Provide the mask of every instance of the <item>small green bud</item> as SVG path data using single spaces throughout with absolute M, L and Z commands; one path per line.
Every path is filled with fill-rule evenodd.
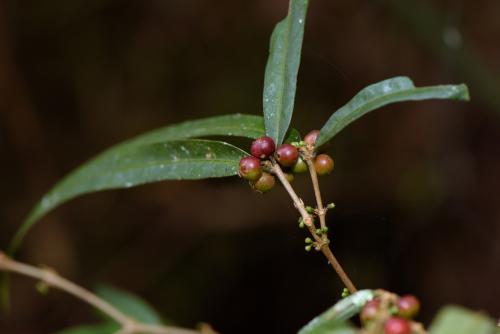
M 302 223 L 299 223 L 299 228 L 304 228 L 305 226 L 304 222 L 300 222 Z
M 347 288 L 343 288 L 341 295 L 342 298 L 345 298 L 349 296 L 350 294 L 349 290 Z
M 311 214 L 312 212 L 313 214 L 314 210 L 312 207 L 308 206 L 305 207 L 307 208 L 305 208 L 307 212 Z
M 310 244 L 313 242 L 311 238 L 307 237 L 305 240 L 305 243 Z
M 41 281 L 36 284 L 36 289 L 39 293 L 43 295 L 47 295 L 49 291 L 49 287 L 50 288 L 48 284 L 44 282 Z
M 324 232 L 320 229 L 316 229 L 316 234 L 318 235 L 320 235 Z
M 389 312 L 393 315 L 398 314 L 399 311 L 398 307 L 393 305 L 393 307 L 392 305 L 389 309 Z
M 333 203 L 329 203 L 327 206 L 328 209 L 331 209 L 335 208 L 336 205 Z
M 305 248 L 306 253 L 307 252 L 311 251 L 312 246 L 310 245 L 306 245 Z
M 322 232 L 326 234 L 328 231 L 328 227 L 324 226 L 326 227 L 322 228 Z

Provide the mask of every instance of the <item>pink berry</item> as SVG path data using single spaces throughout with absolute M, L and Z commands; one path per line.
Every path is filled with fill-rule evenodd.
M 299 154 L 298 149 L 294 146 L 290 144 L 282 144 L 276 151 L 276 158 L 281 165 L 285 167 L 290 167 L 294 165 L 298 159 L 299 158 Z
M 397 300 L 396 305 L 398 309 L 398 313 L 397 314 L 402 317 L 410 319 L 411 318 L 415 317 L 418 313 L 420 309 L 420 303 L 418 299 L 414 296 L 412 295 L 406 295 L 401 297 Z
M 267 136 L 264 136 L 259 138 L 252 142 L 251 149 L 251 154 L 256 157 L 261 159 L 265 159 L 267 158 L 274 153 L 275 149 L 275 144 L 272 138 Z
M 364 324 L 370 321 L 375 319 L 380 303 L 381 302 L 377 299 L 373 299 L 365 304 L 360 314 L 360 318 L 362 323 Z
M 311 130 L 304 138 L 304 142 L 309 145 L 314 146 L 320 133 L 320 130 Z
M 411 327 L 409 321 L 405 319 L 396 317 L 391 317 L 385 322 L 384 327 L 384 333 L 387 334 L 411 334 Z
M 252 156 L 248 156 L 241 159 L 239 165 L 239 175 L 243 178 L 252 181 L 257 180 L 261 177 L 262 173 L 262 170 L 260 164 L 260 160 L 257 158 Z

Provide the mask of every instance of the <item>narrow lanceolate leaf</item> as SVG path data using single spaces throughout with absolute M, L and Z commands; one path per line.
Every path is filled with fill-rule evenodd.
M 290 0 L 288 16 L 282 21 L 277 24 L 272 34 L 270 44 L 270 52 L 265 72 L 263 99 L 263 104 L 266 135 L 272 137 L 278 145 L 282 143 L 290 123 L 293 112 L 297 77 L 300 61 L 302 44 L 308 1 L 306 0 Z
M 348 125 L 357 119 L 369 112 L 388 104 L 397 102 L 433 99 L 444 99 L 469 100 L 469 93 L 466 85 L 445 85 L 422 87 L 415 87 L 411 79 L 404 77 L 395 77 L 370 85 L 362 90 L 350 101 L 332 115 L 320 131 L 317 143 L 318 147 L 332 138 Z
M 231 114 L 188 121 L 164 127 L 147 132 L 124 142 L 119 145 L 137 145 L 156 142 L 208 136 L 235 136 L 251 138 L 257 138 L 265 135 L 263 116 L 240 114 Z
M 139 297 L 135 295 L 108 285 L 100 285 L 95 289 L 97 295 L 131 318 L 143 323 L 157 325 L 162 324 L 161 316 L 146 302 Z
M 224 142 L 194 139 L 180 140 L 157 143 L 121 145 L 118 149 L 108 150 L 75 170 L 54 186 L 41 200 L 35 207 L 17 232 L 11 246 L 11 252 L 16 249 L 24 236 L 32 225 L 45 214 L 59 205 L 75 197 L 88 193 L 109 189 L 126 188 L 147 183 L 166 180 L 199 179 L 237 175 L 239 160 L 247 154 L 240 149 Z
M 299 331 L 299 334 L 347 333 L 357 333 L 348 323 L 347 320 L 359 312 L 366 303 L 374 298 L 374 292 L 371 290 L 361 290 L 341 300 L 329 309 L 312 320 Z
M 470 311 L 461 307 L 455 306 L 447 306 L 441 310 L 433 321 L 429 329 L 430 334 L 494 334 L 495 333 L 495 325 L 494 321 L 483 314 L 476 312 Z

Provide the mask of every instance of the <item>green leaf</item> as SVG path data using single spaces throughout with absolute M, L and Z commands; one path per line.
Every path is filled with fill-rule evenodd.
M 299 331 L 299 334 L 314 334 L 337 333 L 337 332 L 331 330 L 338 328 L 345 330 L 338 333 L 357 333 L 348 324 L 346 321 L 357 313 L 359 313 L 363 306 L 374 297 L 374 292 L 371 290 L 361 290 L 341 300 L 329 309 L 312 320 Z
M 121 145 L 117 148 L 106 151 L 69 174 L 52 188 L 33 209 L 16 233 L 10 248 L 11 253 L 17 249 L 24 236 L 34 223 L 49 211 L 61 204 L 75 197 L 88 193 L 109 189 L 126 188 L 147 183 L 166 180 L 199 179 L 237 175 L 239 160 L 247 154 L 240 149 L 224 142 L 194 139 L 189 140 L 179 140 L 157 143 Z
M 332 138 L 348 125 L 369 112 L 388 104 L 396 102 L 435 99 L 446 99 L 469 100 L 469 93 L 466 85 L 445 85 L 416 88 L 411 80 L 406 77 L 395 77 L 370 85 L 362 90 L 350 101 L 332 115 L 320 131 L 316 146 L 320 146 Z
M 242 114 L 232 114 L 212 117 L 188 121 L 153 130 L 126 141 L 118 145 L 139 145 L 148 143 L 161 142 L 165 141 L 207 136 L 236 136 L 252 138 L 258 138 L 265 134 L 263 117 L 262 116 Z
M 162 324 L 161 316 L 146 302 L 137 296 L 128 292 L 118 289 L 108 285 L 100 285 L 95 289 L 98 296 L 105 300 L 112 305 L 125 314 L 138 321 L 144 323 L 157 325 Z
M 120 328 L 119 324 L 109 322 L 109 323 L 98 324 L 92 325 L 84 325 L 65 329 L 56 333 L 57 334 L 109 334 L 117 332 Z
M 492 319 L 489 318 L 483 314 L 476 312 L 470 311 L 461 307 L 455 306 L 445 306 L 438 314 L 433 321 L 429 329 L 429 334 L 491 334 L 495 333 L 495 324 Z
M 287 133 L 285 137 L 284 143 L 290 144 L 290 143 L 294 142 L 298 142 L 301 140 L 301 136 L 297 129 L 293 129 L 295 128 L 290 128 Z
M 290 123 L 293 112 L 297 77 L 300 61 L 303 36 L 308 3 L 308 0 L 291 0 L 287 17 L 276 25 L 271 37 L 270 46 L 270 54 L 266 65 L 263 98 L 263 105 L 266 134 L 274 139 L 277 145 L 282 143 Z

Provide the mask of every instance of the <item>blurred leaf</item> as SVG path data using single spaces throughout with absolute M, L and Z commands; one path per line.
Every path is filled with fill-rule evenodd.
M 240 149 L 224 142 L 194 139 L 189 140 L 180 140 L 157 143 L 121 145 L 118 149 L 111 149 L 99 155 L 72 172 L 55 185 L 41 200 L 34 208 L 18 230 L 12 242 L 10 251 L 14 253 L 24 236 L 35 222 L 48 212 L 59 205 L 75 197 L 88 193 L 109 189 L 126 188 L 147 183 L 166 180 L 199 179 L 237 175 L 239 160 L 247 154 Z
M 336 333 L 356 333 L 356 331 L 350 327 L 346 321 L 356 314 L 360 312 L 365 303 L 373 299 L 374 295 L 373 290 L 361 290 L 341 300 L 329 309 L 312 320 L 299 331 L 299 334 L 313 334 Z M 333 331 L 333 329 L 343 331 Z
M 367 113 L 390 103 L 415 100 L 438 99 L 446 99 L 469 100 L 469 95 L 467 87 L 463 84 L 459 85 L 445 85 L 416 88 L 411 80 L 406 77 L 395 77 L 370 85 L 362 90 L 350 101 L 332 115 L 320 131 L 316 146 L 320 146 L 332 138 L 348 125 L 354 121 Z
M 265 74 L 263 98 L 263 105 L 266 134 L 274 139 L 277 145 L 282 143 L 290 123 L 293 112 L 297 77 L 300 61 L 303 36 L 308 3 L 308 0 L 290 0 L 289 11 L 287 17 L 276 25 L 271 37 L 270 46 L 270 52 L 266 67 Z
M 109 322 L 111 323 L 107 323 L 92 325 L 84 325 L 65 329 L 56 333 L 57 334 L 109 334 L 117 332 L 121 328 L 118 324 Z
M 429 334 L 494 334 L 496 330 L 496 326 L 492 320 L 483 314 L 476 312 L 470 311 L 461 307 L 455 306 L 447 306 L 440 311 L 433 321 L 429 329 Z
M 96 289 L 96 294 L 122 312 L 138 321 L 148 324 L 162 324 L 161 316 L 146 302 L 139 297 L 130 293 L 113 287 L 108 285 L 99 285 Z

